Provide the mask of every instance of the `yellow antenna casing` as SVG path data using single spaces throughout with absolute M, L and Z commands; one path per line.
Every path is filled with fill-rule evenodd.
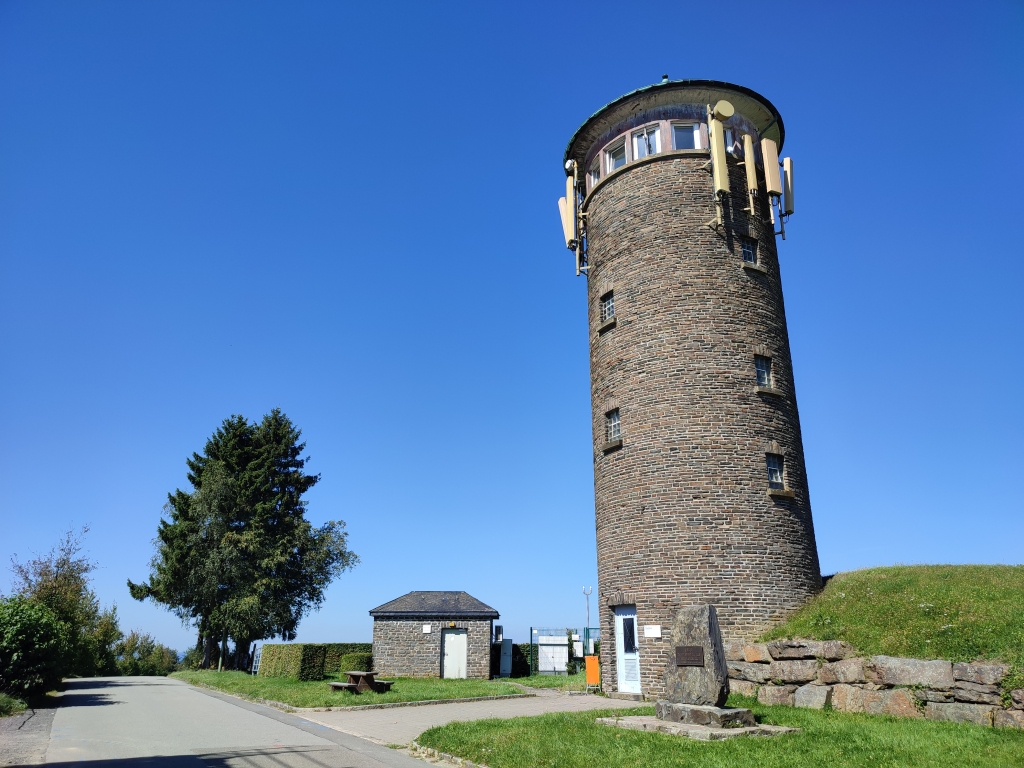
M 749 135 L 744 133 L 743 138 L 744 166 L 746 173 L 748 192 L 753 193 L 758 190 L 758 182 L 756 169 L 753 138 Z
M 778 154 L 777 146 L 775 141 L 770 139 L 762 139 L 761 144 L 762 157 L 766 183 L 766 193 L 769 195 L 778 196 L 782 194 L 783 190 L 779 167 Z
M 724 128 L 722 122 L 716 118 L 711 118 L 710 123 L 710 138 L 714 188 L 716 195 L 721 192 L 729 193 L 730 189 L 725 147 L 724 140 Z

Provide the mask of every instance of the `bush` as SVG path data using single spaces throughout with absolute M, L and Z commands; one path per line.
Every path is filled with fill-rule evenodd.
M 67 628 L 47 607 L 20 597 L 0 598 L 0 690 L 19 698 L 25 698 L 43 693 L 54 688 L 59 684 L 68 653 Z
M 264 644 L 262 648 L 259 675 L 269 677 L 289 677 L 301 680 L 323 680 L 324 670 L 327 648 L 324 644 Z
M 348 653 L 341 657 L 339 672 L 343 673 L 349 671 L 372 671 L 372 666 L 373 662 L 371 653 Z
M 156 642 L 151 635 L 134 630 L 115 646 L 118 672 L 123 676 L 167 675 L 177 669 L 177 652 Z
M 197 670 L 201 668 L 204 655 L 203 648 L 194 646 L 187 651 L 179 664 L 179 669 L 188 670 Z
M 359 653 L 372 654 L 372 643 L 332 643 L 326 645 L 325 674 L 336 674 L 342 670 L 341 658 L 347 654 Z
M 26 707 L 25 703 L 15 698 L 13 698 L 3 693 L 0 693 L 0 717 L 5 717 L 23 711 Z

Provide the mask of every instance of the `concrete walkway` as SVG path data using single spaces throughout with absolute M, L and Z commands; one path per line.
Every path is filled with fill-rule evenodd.
M 408 744 L 425 730 L 457 721 L 468 721 L 493 718 L 507 718 L 537 715 L 554 712 L 575 712 L 600 709 L 604 710 L 630 708 L 642 706 L 640 702 L 611 699 L 594 695 L 571 695 L 548 689 L 533 689 L 537 696 L 528 698 L 432 705 L 427 706 L 356 711 L 302 712 L 301 717 L 341 732 L 384 744 Z

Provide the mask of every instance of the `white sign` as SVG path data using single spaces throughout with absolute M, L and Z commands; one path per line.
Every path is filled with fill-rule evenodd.
M 422 627 L 422 633 L 427 634 L 431 633 L 431 625 L 429 624 L 424 624 Z
M 644 625 L 644 637 L 649 638 L 662 638 L 661 626 L 659 625 Z
M 540 636 L 538 640 L 538 644 L 543 645 L 568 645 L 569 641 L 567 636 L 563 634 L 564 635 L 550 636 Z

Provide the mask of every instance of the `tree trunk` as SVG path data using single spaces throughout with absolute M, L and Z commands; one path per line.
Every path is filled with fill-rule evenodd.
M 202 669 L 209 669 L 212 665 L 213 657 L 213 653 L 216 647 L 216 642 L 208 634 L 204 639 L 204 653 L 202 665 Z

